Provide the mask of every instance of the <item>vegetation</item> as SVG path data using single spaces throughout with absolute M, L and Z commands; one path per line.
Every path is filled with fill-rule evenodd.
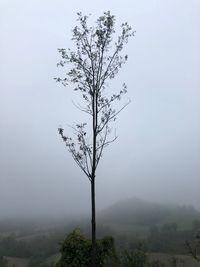
M 149 210 L 145 216 L 145 211 L 148 205 L 144 209 L 144 203 L 139 212 L 139 201 L 137 208 L 135 204 L 134 209 L 130 210 L 128 219 L 122 217 L 120 209 L 118 208 L 118 216 L 114 215 L 116 211 L 114 207 L 106 210 L 100 214 L 99 221 L 100 222 L 97 233 L 98 241 L 97 240 L 98 259 L 105 259 L 97 261 L 105 263 L 105 267 L 115 267 L 134 266 L 135 262 L 145 261 L 145 266 L 162 266 L 161 263 L 165 264 L 165 267 L 169 267 L 173 266 L 184 267 L 198 266 L 197 258 L 199 258 L 200 252 L 198 229 L 199 229 L 199 213 L 192 208 L 175 207 L 173 206 L 167 208 L 159 206 L 158 210 L 163 209 L 162 215 L 153 220 L 153 225 L 151 217 L 148 219 Z M 72 244 L 71 240 L 74 240 L 74 244 L 79 244 L 79 250 L 82 251 L 82 247 L 80 242 L 75 242 L 75 240 L 82 240 L 83 247 L 86 254 L 91 251 L 90 230 L 89 222 L 82 220 L 74 222 L 74 224 L 61 223 L 53 228 L 46 224 L 40 229 L 37 224 L 23 223 L 27 226 L 23 229 L 19 223 L 13 221 L 8 221 L 0 222 L 0 248 L 1 264 L 6 265 L 6 259 L 11 267 L 10 262 L 16 262 L 16 267 L 18 267 L 18 259 L 14 260 L 14 257 L 24 259 L 29 259 L 30 263 L 30 267 L 48 267 L 55 266 L 56 262 L 60 261 L 66 258 L 66 253 Z M 113 238 L 105 239 L 103 237 L 108 235 L 113 237 L 115 241 L 115 250 L 113 250 L 113 257 L 108 256 L 108 254 L 102 254 L 106 251 L 101 249 L 106 246 L 105 240 L 109 244 L 113 246 Z M 76 225 L 80 225 L 83 233 L 78 231 L 72 232 L 72 230 Z M 158 205 L 152 205 L 151 209 L 156 211 Z M 69 234 L 63 242 L 63 237 L 67 233 Z M 117 220 L 118 217 L 121 219 L 119 225 Z M 108 210 L 112 216 L 108 218 Z M 181 214 L 181 222 L 177 214 Z M 120 206 L 123 207 L 121 203 L 116 206 Z M 188 214 L 190 214 L 190 218 L 188 220 Z M 24 265 L 19 265 L 26 267 L 25 262 Z M 134 219 L 136 215 L 138 219 Z M 191 245 L 188 248 L 187 244 Z
M 92 266 L 96 267 L 96 227 L 95 192 L 95 185 L 96 171 L 103 153 L 104 148 L 117 139 L 117 135 L 111 136 L 111 123 L 116 120 L 117 115 L 123 110 L 127 103 L 120 108 L 115 107 L 115 103 L 120 100 L 123 95 L 127 92 L 125 83 L 122 88 L 118 93 L 109 93 L 106 89 L 108 86 L 108 80 L 113 79 L 127 59 L 127 55 L 122 55 L 121 52 L 124 46 L 128 41 L 129 37 L 133 35 L 131 27 L 126 22 L 121 25 L 122 30 L 121 34 L 113 44 L 113 39 L 115 31 L 115 17 L 110 14 L 110 12 L 106 12 L 97 19 L 95 27 L 88 27 L 88 16 L 84 16 L 77 12 L 79 25 L 73 29 L 73 35 L 72 39 L 75 44 L 75 51 L 63 49 L 59 49 L 62 59 L 58 65 L 63 67 L 67 64 L 72 66 L 64 79 L 56 78 L 56 82 L 61 82 L 65 86 L 71 83 L 75 85 L 74 90 L 80 92 L 84 102 L 83 105 L 76 105 L 79 109 L 89 115 L 91 119 L 91 124 L 88 128 L 86 122 L 79 123 L 72 127 L 75 132 L 75 140 L 68 136 L 65 136 L 63 127 L 58 129 L 63 141 L 77 164 L 90 181 L 91 185 L 91 196 L 92 252 Z
M 7 267 L 8 265 L 7 261 L 4 257 L 0 256 L 0 267 Z
M 192 240 L 190 241 L 187 240 L 186 243 L 186 245 L 188 249 L 188 251 L 194 259 L 198 262 L 200 262 L 200 255 L 199 257 L 200 253 L 200 228 L 198 228 L 198 230 L 195 234 Z M 195 228 L 196 230 L 196 225 L 200 226 L 200 222 L 199 220 L 197 225 L 197 221 L 194 222 Z
M 157 225 L 160 229 L 163 224 L 167 224 L 176 223 L 180 231 L 181 230 L 198 229 L 198 222 L 200 222 L 200 213 L 191 206 L 186 206 L 170 205 L 153 203 L 149 203 L 136 198 L 128 199 L 127 200 L 121 201 L 106 209 L 101 212 L 100 216 L 99 221 L 105 223 L 111 223 L 115 222 L 119 225 L 139 225 L 144 228 L 153 225 Z
M 62 243 L 60 253 L 61 251 L 61 258 L 56 266 L 57 267 L 82 267 L 91 266 L 91 254 L 92 244 L 90 240 L 78 229 L 75 229 L 73 232 L 68 235 L 66 239 Z M 105 266 L 105 262 L 111 259 L 113 260 L 117 257 L 116 256 L 114 245 L 114 241 L 112 237 L 105 237 L 102 239 L 97 241 L 96 251 L 97 253 L 96 263 L 98 267 L 102 267 Z

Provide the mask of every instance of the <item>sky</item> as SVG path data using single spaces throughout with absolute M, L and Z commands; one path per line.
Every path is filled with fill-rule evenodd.
M 61 71 L 56 65 L 60 59 L 57 49 L 73 47 L 71 39 L 71 30 L 77 23 L 76 13 L 80 11 L 84 14 L 92 14 L 91 18 L 94 22 L 105 11 L 110 10 L 116 17 L 116 33 L 121 23 L 127 21 L 136 32 L 123 51 L 129 55 L 128 62 L 109 86 L 109 90 L 114 92 L 120 89 L 120 85 L 126 82 L 131 103 L 119 116 L 114 126 L 117 130 L 118 139 L 106 149 L 97 172 L 96 185 L 97 209 L 102 209 L 122 199 L 137 197 L 148 201 L 176 203 L 195 206 L 200 209 L 200 104 L 200 30 L 200 2 L 196 0 L 140 0 L 106 1 L 76 0 L 72 1 L 62 0 L 0 0 L 0 59 L 0 212 L 1 216 L 59 214 L 90 213 L 90 183 L 77 167 L 61 140 L 57 130 L 61 125 L 64 129 L 67 124 L 72 124 L 86 118 L 73 106 L 72 101 L 79 101 L 79 96 L 69 87 L 63 87 L 52 79 L 60 75 Z

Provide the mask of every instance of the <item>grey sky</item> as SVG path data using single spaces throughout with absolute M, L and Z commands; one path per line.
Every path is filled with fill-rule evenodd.
M 125 111 L 121 113 L 116 123 L 117 132 L 119 136 L 118 140 L 105 151 L 97 176 L 97 204 L 100 209 L 117 200 L 133 196 L 155 201 L 166 201 L 190 204 L 200 207 L 199 189 L 200 185 L 200 89 L 200 2 L 196 0 L 176 0 L 100 1 L 28 0 L 0 0 L 0 32 L 1 36 L 0 49 L 1 62 L 0 67 L 0 152 L 0 214 L 17 214 L 29 211 L 35 213 L 56 213 L 76 211 L 89 211 L 90 189 L 87 179 L 76 166 L 60 139 L 57 130 L 59 125 L 65 126 L 83 117 L 72 104 L 72 99 L 78 99 L 76 94 L 69 88 L 65 88 L 54 82 L 53 77 L 58 77 L 62 71 L 55 66 L 60 59 L 56 48 L 71 47 L 71 28 L 76 25 L 76 12 L 91 13 L 93 20 L 109 9 L 116 17 L 117 25 L 126 20 L 136 31 L 136 36 L 131 39 L 125 50 L 129 56 L 129 60 L 117 77 L 110 85 L 111 90 L 120 89 L 119 85 L 126 81 L 130 97 L 132 101 Z

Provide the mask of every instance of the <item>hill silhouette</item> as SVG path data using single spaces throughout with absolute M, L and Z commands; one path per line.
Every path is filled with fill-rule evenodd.
M 132 198 L 120 201 L 113 205 L 103 210 L 99 214 L 99 222 L 110 225 L 117 224 L 124 225 L 138 225 L 142 226 L 161 225 L 169 223 L 176 223 L 180 229 L 190 229 L 192 226 L 194 220 L 200 220 L 200 212 L 193 207 L 184 205 L 184 206 L 168 204 L 164 204 L 152 203 L 141 200 L 137 198 Z

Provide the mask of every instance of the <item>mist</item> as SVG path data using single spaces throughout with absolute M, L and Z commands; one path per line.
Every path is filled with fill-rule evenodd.
M 70 2 L 62 0 L 53 1 L 25 0 L 11 1 L 1 0 L 0 5 L 1 14 L 0 23 L 1 40 L 0 45 L 0 55 L 1 59 L 0 70 L 1 75 L 0 86 L 0 218 L 18 216 L 70 216 L 90 214 L 90 183 L 77 167 L 58 134 L 57 128 L 89 119 L 74 107 L 72 101 L 79 101 L 79 96 L 69 87 L 62 87 L 52 79 L 64 73 L 56 65 L 60 59 L 57 49 L 72 47 L 71 30 L 76 24 L 76 12 L 80 11 L 84 14 L 92 14 L 92 19 L 96 20 L 105 11 L 110 10 L 116 17 L 117 27 L 126 20 L 136 31 L 135 37 L 130 40 L 125 50 L 129 57 L 128 61 L 114 80 L 109 84 L 109 90 L 119 90 L 121 85 L 126 82 L 131 102 L 118 118 L 115 125 L 117 131 L 118 139 L 105 150 L 97 173 L 96 184 L 98 211 L 121 200 L 134 197 L 159 203 L 173 203 L 193 206 L 200 210 L 200 138 L 200 50 L 200 34 L 199 30 L 200 18 L 200 2 L 196 0 L 186 1 L 177 0 L 161 1 L 156 0 L 146 1 L 98 1 L 94 2 L 77 0 Z

